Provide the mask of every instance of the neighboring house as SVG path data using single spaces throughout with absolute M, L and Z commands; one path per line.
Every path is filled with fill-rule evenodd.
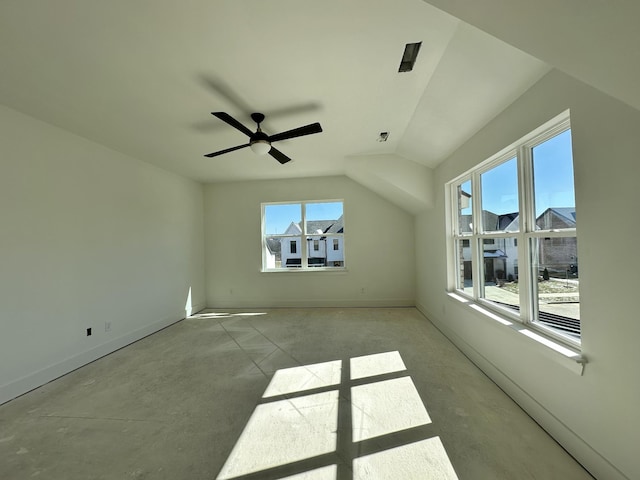
M 491 282 L 498 279 L 511 280 L 518 278 L 518 268 L 517 239 L 509 238 L 484 239 L 484 264 L 485 282 Z M 563 276 L 568 272 L 572 274 L 577 274 L 577 247 L 576 238 L 560 238 L 548 237 L 540 240 L 538 264 L 548 269 L 549 273 L 556 276 Z M 536 220 L 537 229 L 543 230 L 576 228 L 576 217 L 575 208 L 561 207 L 563 208 L 548 208 Z M 519 216 L 517 212 L 498 215 L 488 211 L 483 211 L 483 219 L 485 231 L 508 232 L 515 232 L 519 230 Z M 462 253 L 464 276 L 467 280 L 472 278 L 470 240 L 462 240 Z M 471 215 L 461 215 L 460 222 L 461 233 L 472 233 Z
M 264 257 L 266 260 L 265 268 L 269 269 L 273 269 L 278 267 L 277 262 L 280 262 L 281 258 L 281 242 L 276 238 L 268 237 L 265 244 L 266 252 L 267 253 Z
M 564 238 L 548 237 L 541 240 L 539 244 L 539 264 L 546 267 L 551 275 L 562 276 L 569 274 L 575 275 L 578 271 L 577 260 L 577 241 L 576 237 Z M 536 220 L 537 227 L 544 230 L 574 228 L 576 227 L 576 215 L 575 208 L 547 208 Z
M 344 233 L 343 216 L 336 220 L 321 220 L 307 221 L 308 232 L 305 236 L 299 223 L 292 222 L 283 234 L 296 236 L 281 237 L 273 238 L 280 243 L 279 249 L 280 253 L 281 267 L 301 267 L 302 249 L 300 243 L 304 237 L 307 244 L 307 262 L 309 266 L 324 267 L 340 267 L 344 265 L 344 240 L 342 235 L 330 235 Z

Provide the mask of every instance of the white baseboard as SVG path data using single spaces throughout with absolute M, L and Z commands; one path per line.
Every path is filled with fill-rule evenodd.
M 424 305 L 417 303 L 416 308 L 468 358 L 490 378 L 570 454 L 596 478 L 604 480 L 631 480 L 581 437 L 579 436 L 526 391 L 515 381 L 502 372 L 500 368 L 491 362 L 471 345 L 450 328 L 437 316 L 428 311 Z
M 185 312 L 185 318 L 194 315 L 208 307 L 203 303 L 201 304 L 192 305 L 190 309 L 186 309 Z
M 373 307 L 377 308 L 386 307 L 414 307 L 415 303 L 413 298 L 409 299 L 403 298 L 360 299 L 334 300 L 302 299 L 298 300 L 282 299 L 219 299 L 209 302 L 208 308 L 307 308 L 342 307 L 346 308 L 361 307 Z
M 0 386 L 0 405 L 39 387 L 74 370 L 113 352 L 175 323 L 183 319 L 184 315 L 178 314 L 153 323 L 101 344 L 83 352 L 78 353 L 68 358 L 18 379 Z

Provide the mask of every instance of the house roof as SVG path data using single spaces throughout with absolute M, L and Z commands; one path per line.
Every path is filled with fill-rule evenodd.
M 571 207 L 552 207 L 547 209 L 537 217 L 536 224 L 540 229 L 563 228 L 572 228 L 576 226 L 576 215 L 575 208 Z
M 325 233 L 335 224 L 336 220 L 313 220 L 311 221 L 307 221 L 307 234 L 318 234 Z
M 343 215 L 336 220 L 309 220 L 306 222 L 307 226 L 307 234 L 315 234 L 338 233 L 344 233 Z M 301 228 L 299 223 L 295 223 L 297 230 L 301 232 Z
M 562 216 L 570 222 L 576 223 L 576 212 L 575 207 L 562 207 L 558 208 L 552 208 L 548 209 L 551 210 L 558 215 Z
M 483 220 L 486 231 L 496 231 L 515 232 L 519 230 L 519 213 L 517 212 L 497 215 L 489 211 L 483 210 Z M 549 215 L 555 215 L 561 218 L 569 229 L 576 226 L 576 214 L 575 207 L 550 207 L 536 218 L 536 224 L 539 228 L 543 228 L 543 219 Z M 472 215 L 461 215 L 460 219 L 461 233 L 471 233 L 470 223 L 472 219 Z
M 498 230 L 503 231 L 510 231 L 517 230 L 517 228 L 514 229 L 513 226 L 514 222 L 518 219 L 520 213 L 516 212 L 511 213 L 503 214 L 498 215 Z
M 274 237 L 267 237 L 266 240 L 266 245 L 271 254 L 276 254 L 281 252 L 281 243 L 279 239 Z

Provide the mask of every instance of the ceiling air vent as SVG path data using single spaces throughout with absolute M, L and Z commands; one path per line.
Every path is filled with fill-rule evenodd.
M 416 43 L 410 43 L 406 44 L 399 68 L 399 72 L 407 72 L 412 71 L 419 51 L 421 46 L 421 41 Z

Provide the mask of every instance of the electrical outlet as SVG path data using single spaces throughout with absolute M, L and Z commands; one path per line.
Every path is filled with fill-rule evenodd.
M 86 336 L 91 336 L 92 334 L 92 328 L 87 328 L 86 331 Z
M 105 324 L 105 332 L 110 332 L 111 330 L 111 323 L 110 321 L 106 321 Z

